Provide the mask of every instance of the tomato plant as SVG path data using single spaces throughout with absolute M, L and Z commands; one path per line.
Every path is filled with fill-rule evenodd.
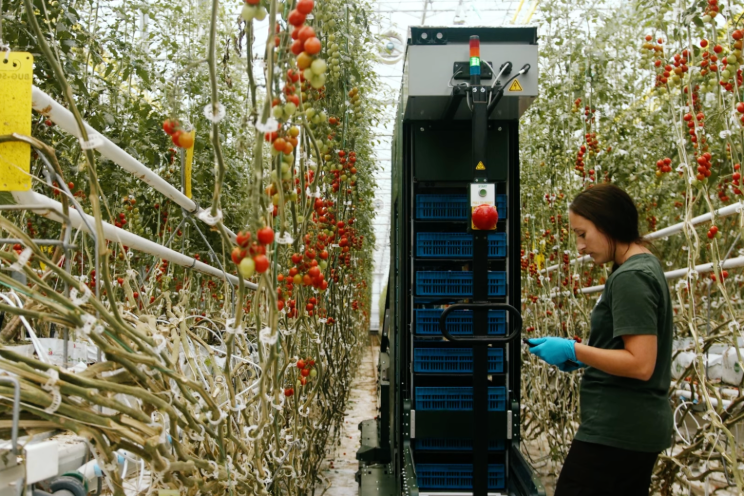
M 294 7 L 272 0 L 247 0 L 229 16 L 212 14 L 237 7 L 214 1 L 209 9 L 151 1 L 143 12 L 126 6 L 96 6 L 69 0 L 49 2 L 40 10 L 30 1 L 3 4 L 3 41 L 36 54 L 35 78 L 40 88 L 79 114 L 94 128 L 177 188 L 191 189 L 191 199 L 210 215 L 194 215 L 110 161 L 80 148 L 80 143 L 40 114 L 34 116 L 33 136 L 54 149 L 64 182 L 34 184 L 34 189 L 67 205 L 66 183 L 80 207 L 94 218 L 98 239 L 104 240 L 103 221 L 192 258 L 185 267 L 129 248 L 115 239 L 98 243 L 81 231 L 68 261 L 61 250 L 43 251 L 28 236 L 62 237 L 60 225 L 25 213 L 1 218 L 2 234 L 24 241 L 0 249 L 0 264 L 12 265 L 30 248 L 33 253 L 21 266 L 34 283 L 27 291 L 0 271 L 0 281 L 42 312 L 31 323 L 42 337 L 64 328 L 78 341 L 100 348 L 106 363 L 91 366 L 122 372 L 126 379 L 76 378 L 59 368 L 60 380 L 49 387 L 45 369 L 34 358 L 25 363 L 42 373 L 21 379 L 36 394 L 36 406 L 23 413 L 90 438 L 112 493 L 123 494 L 119 473 L 108 469 L 123 446 L 142 459 L 154 475 L 152 487 L 177 489 L 183 485 L 204 493 L 312 494 L 326 449 L 341 432 L 345 407 L 369 319 L 374 179 L 373 136 L 368 122 L 381 118 L 380 106 L 368 96 L 378 84 L 372 70 L 373 51 L 367 2 L 300 0 Z M 0 339 L 10 344 L 24 340 L 17 319 L 3 322 Z M 73 401 L 67 387 L 82 380 L 102 393 Z M 220 268 L 228 280 L 191 270 L 198 263 Z M 58 410 L 40 414 L 54 396 L 54 386 L 64 391 Z M 6 354 L 0 360 L 0 369 L 15 370 L 19 357 Z M 112 399 L 123 387 L 132 395 L 129 406 Z M 115 420 L 98 415 L 103 406 L 116 412 Z M 186 167 L 186 149 L 194 147 L 191 170 Z M 337 152 L 344 150 L 354 161 L 340 162 Z M 55 19 L 53 37 L 48 30 L 47 15 Z M 266 36 L 273 41 L 266 46 L 253 42 Z M 38 149 L 32 167 L 42 166 Z M 75 290 L 67 299 L 64 286 Z M 339 10 L 349 16 L 339 23 Z M 347 57 L 339 57 L 340 42 Z

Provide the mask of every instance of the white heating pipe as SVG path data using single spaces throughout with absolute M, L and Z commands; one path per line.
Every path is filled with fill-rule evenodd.
M 238 277 L 223 273 L 220 269 L 206 264 L 195 259 L 107 223 L 103 222 L 104 237 L 108 240 L 115 242 L 119 242 L 128 247 L 142 252 L 150 254 L 181 266 L 192 268 L 197 271 L 227 280 L 234 285 L 238 285 Z M 36 192 L 28 191 L 24 192 L 13 192 L 14 198 L 19 205 L 33 205 L 36 213 L 56 222 L 62 222 L 62 218 L 56 212 L 62 212 L 62 207 L 60 203 Z M 70 220 L 74 228 L 88 231 L 86 224 L 82 221 L 81 213 L 71 207 L 69 214 Z M 246 281 L 246 287 L 253 290 L 257 289 L 257 285 Z M 95 221 L 93 217 L 83 213 L 86 217 L 92 227 Z M 49 206 L 49 210 L 39 209 L 41 205 Z
M 192 214 L 196 214 L 201 210 L 196 203 L 139 161 L 98 132 L 85 122 L 90 141 L 93 134 L 99 136 L 102 142 L 101 146 L 95 148 L 98 152 L 158 191 Z M 50 96 L 35 86 L 32 87 L 32 105 L 34 109 L 50 119 L 66 132 L 80 139 L 80 132 L 76 121 L 72 113 L 57 102 Z M 228 233 L 234 241 L 236 235 L 227 228 Z
M 648 234 L 643 239 L 650 240 L 664 237 L 681 232 L 686 222 L 682 222 Z M 715 217 L 725 217 L 740 212 L 743 204 L 737 203 L 718 209 L 715 213 Z M 695 225 L 712 220 L 714 216 L 711 212 L 693 218 L 690 222 L 690 225 Z M 591 260 L 590 256 L 586 255 L 571 261 L 570 264 L 582 263 Z M 556 264 L 541 270 L 540 273 L 547 273 L 555 270 L 559 268 L 561 264 Z
M 692 400 L 692 395 L 691 391 L 681 390 L 675 390 L 673 394 L 676 397 L 686 400 Z M 714 408 L 718 406 L 718 400 L 714 397 L 710 397 L 711 404 Z M 729 400 L 722 400 L 723 408 L 728 408 L 732 402 Z M 702 402 L 702 398 L 698 395 L 698 401 Z
M 744 267 L 744 256 L 740 256 L 738 257 L 729 259 L 720 265 L 721 269 Z M 667 272 L 663 275 L 669 280 L 684 277 L 688 274 L 688 269 L 679 269 Z M 694 270 L 699 273 L 705 273 L 713 271 L 713 263 L 707 263 L 696 266 Z M 581 289 L 581 292 L 585 294 L 598 292 L 603 290 L 604 286 L 605 285 L 594 286 Z
M 88 134 L 99 136 L 102 141 L 102 145 L 95 149 L 102 155 L 145 182 L 189 212 L 195 213 L 197 209 L 196 204 L 173 186 L 104 136 L 85 123 Z M 35 86 L 32 87 L 32 105 L 34 109 L 50 119 L 62 129 L 80 139 L 80 131 L 77 123 L 72 113 L 57 102 L 50 96 Z

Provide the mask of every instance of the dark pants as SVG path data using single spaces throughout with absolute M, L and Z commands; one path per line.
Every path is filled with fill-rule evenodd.
M 658 453 L 638 452 L 597 444 L 574 440 L 572 444 L 559 477 L 554 496 L 648 496 L 651 477 Z

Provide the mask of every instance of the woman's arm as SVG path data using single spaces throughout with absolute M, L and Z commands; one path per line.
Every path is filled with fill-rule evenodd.
M 585 364 L 596 368 L 611 375 L 626 377 L 647 381 L 651 378 L 655 369 L 657 354 L 657 335 L 623 335 L 624 349 L 616 350 L 607 350 L 576 343 L 574 348 L 577 359 Z

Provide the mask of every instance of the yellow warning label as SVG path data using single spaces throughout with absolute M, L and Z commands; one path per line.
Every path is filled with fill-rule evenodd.
M 479 162 L 476 167 L 476 170 L 486 170 L 486 169 L 482 161 L 479 161 Z
M 523 89 L 521 85 L 517 79 L 515 79 L 511 85 L 510 84 L 509 91 L 512 92 L 519 91 L 523 91 Z
M 3 96 L 3 103 L 0 107 L 0 135 L 6 135 L 14 133 L 25 135 L 31 135 L 33 61 L 33 57 L 30 53 L 22 52 L 4 52 L 0 57 L 0 92 Z M 29 143 L 13 142 L 8 142 L 0 145 L 0 191 L 28 191 L 31 187 L 30 164 L 31 152 Z

